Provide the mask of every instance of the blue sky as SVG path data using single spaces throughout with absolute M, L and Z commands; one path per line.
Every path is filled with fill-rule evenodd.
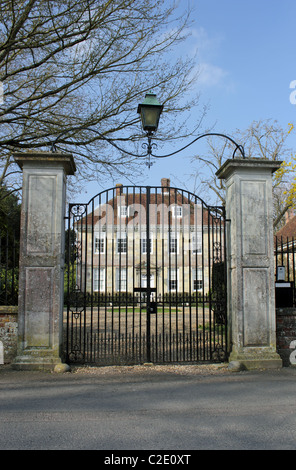
M 296 151 L 296 105 L 290 102 L 290 95 L 293 91 L 289 84 L 296 79 L 296 45 L 295 36 L 296 4 L 294 0 L 193 0 L 194 11 L 191 35 L 186 44 L 186 52 L 193 55 L 197 50 L 196 63 L 200 73 L 196 86 L 201 95 L 200 104 L 210 104 L 204 123 L 205 128 L 215 125 L 214 132 L 220 132 L 231 136 L 235 135 L 236 129 L 244 130 L 254 121 L 271 119 L 276 120 L 284 128 L 288 128 L 288 123 L 294 123 L 295 129 L 289 136 L 288 145 Z M 183 154 L 178 154 L 169 158 L 156 161 L 149 171 L 148 167 L 140 181 L 134 181 L 139 184 L 158 185 L 162 177 L 170 177 L 172 185 L 180 186 L 180 182 L 185 181 L 188 189 L 193 190 L 193 182 L 187 177 L 191 172 L 190 156 L 196 153 L 201 153 L 206 142 L 199 141 Z M 82 202 L 87 200 L 103 189 L 92 184 L 76 199 Z M 168 145 L 168 149 L 162 147 L 159 153 L 167 153 L 172 150 Z M 190 139 L 178 144 L 177 149 L 188 143 Z M 106 188 L 114 185 L 106 180 Z M 195 115 L 191 116 L 193 125 Z M 121 179 L 122 184 L 129 184 Z

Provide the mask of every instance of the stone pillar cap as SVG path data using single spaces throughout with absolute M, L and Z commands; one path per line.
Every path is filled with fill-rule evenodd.
M 234 159 L 228 159 L 220 168 L 216 173 L 216 176 L 220 179 L 226 179 L 235 169 L 240 168 L 251 169 L 251 168 L 259 170 L 262 169 L 269 169 L 272 173 L 278 169 L 283 162 L 281 161 L 277 161 L 260 158 L 248 158 L 244 159 L 240 158 Z
M 24 164 L 33 162 L 38 163 L 36 162 L 45 163 L 55 164 L 57 163 L 62 164 L 67 175 L 74 175 L 76 170 L 76 166 L 74 160 L 73 155 L 69 153 L 57 152 L 50 152 L 30 151 L 28 152 L 17 152 L 13 153 L 14 159 L 21 169 L 23 169 Z

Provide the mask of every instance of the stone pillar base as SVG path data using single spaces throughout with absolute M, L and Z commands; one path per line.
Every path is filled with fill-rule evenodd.
M 71 369 L 67 364 L 62 362 L 60 358 L 55 357 L 51 356 L 43 357 L 31 355 L 25 355 L 16 357 L 14 361 L 11 365 L 13 369 L 17 370 L 32 371 L 48 371 L 65 372 Z
M 277 353 L 273 352 L 264 352 L 260 351 L 256 354 L 257 353 L 248 354 L 250 353 L 236 353 L 232 352 L 229 357 L 229 363 L 230 367 L 235 364 L 237 364 L 237 368 L 241 370 L 271 369 L 278 369 L 282 368 L 282 359 Z

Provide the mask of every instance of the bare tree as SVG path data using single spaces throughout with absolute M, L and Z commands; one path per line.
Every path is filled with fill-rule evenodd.
M 237 143 L 244 146 L 245 154 L 246 158 L 263 158 L 271 160 L 282 160 L 288 162 L 293 157 L 291 149 L 287 147 L 287 140 L 291 129 L 285 130 L 279 125 L 277 121 L 266 120 L 264 121 L 254 121 L 245 131 L 237 130 L 235 133 L 234 138 Z M 216 172 L 228 158 L 232 158 L 234 147 L 228 140 L 218 139 L 212 137 L 208 139 L 208 145 L 209 153 L 204 156 L 196 155 L 192 158 L 192 162 L 195 166 L 191 176 L 195 181 L 195 190 L 207 195 L 211 199 L 212 203 L 225 205 L 225 185 L 223 180 L 217 179 Z M 273 180 L 274 208 L 274 227 L 278 229 L 286 212 L 294 203 L 291 197 L 287 198 L 292 182 L 292 178 L 288 171 L 280 169 L 282 171 L 275 172 Z M 286 168 L 291 168 L 288 164 Z
M 187 36 L 190 24 L 190 11 L 183 11 L 181 16 L 177 16 L 178 3 L 172 0 L 2 0 L 0 12 L 0 80 L 4 86 L 4 102 L 0 107 L 1 126 L 0 137 L 2 172 L 0 176 L 0 184 L 13 173 L 11 153 L 16 150 L 44 148 L 60 136 L 56 147 L 75 151 L 79 174 L 84 178 L 99 175 L 114 175 L 114 171 L 130 175 L 141 163 L 132 156 L 112 151 L 104 138 L 121 144 L 130 150 L 131 142 L 137 143 L 142 136 L 136 109 L 138 103 L 150 89 L 155 89 L 168 114 L 167 125 L 161 127 L 166 138 L 187 135 L 182 125 L 172 133 L 172 119 L 198 103 L 198 96 L 185 98 L 195 81 L 192 58 L 180 59 L 172 53 Z M 93 133 L 89 128 L 97 129 Z

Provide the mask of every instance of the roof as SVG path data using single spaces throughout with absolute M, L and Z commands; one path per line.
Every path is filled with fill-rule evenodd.
M 92 212 L 87 215 L 87 225 L 91 224 L 95 225 L 101 220 L 105 221 L 109 219 L 115 225 L 124 225 L 137 220 L 138 215 L 144 224 L 146 220 L 147 198 L 147 193 L 136 193 L 132 194 L 122 194 L 108 201 L 100 207 L 98 207 Z M 189 224 L 188 216 L 190 212 L 190 225 L 201 224 L 207 226 L 210 219 L 210 224 L 214 222 L 212 220 L 216 212 L 209 212 L 208 207 L 203 207 L 203 215 L 201 218 L 202 208 L 200 201 L 196 201 L 199 210 L 195 210 L 195 204 L 183 195 L 177 191 L 173 195 L 155 194 L 150 194 L 150 223 L 159 225 L 163 223 L 163 216 L 168 224 L 174 226 L 176 222 L 175 216 L 168 215 L 168 211 L 174 206 L 179 206 L 183 207 L 183 216 Z M 132 207 L 132 211 L 125 216 L 120 216 L 118 208 L 120 206 Z M 109 205 L 112 215 L 112 219 L 106 213 Z M 84 216 L 81 223 L 85 224 L 85 218 Z M 220 218 L 219 213 L 216 217 Z
M 154 191 L 150 191 L 150 223 L 160 225 L 164 221 L 163 217 L 166 217 L 167 223 L 172 226 L 176 224 L 176 218 L 171 215 L 168 217 L 168 207 L 170 211 L 175 206 L 183 206 L 183 215 L 185 223 L 192 225 L 198 224 L 206 227 L 209 223 L 214 224 L 213 220 L 216 215 L 219 220 L 221 215 L 214 211 L 209 211 L 207 206 L 203 206 L 202 201 L 197 197 L 190 193 L 170 187 L 170 180 L 166 178 L 162 178 L 161 183 L 161 187 Z M 113 192 L 114 197 L 110 198 L 99 206 L 94 211 L 81 218 L 79 223 L 90 225 L 95 225 L 101 221 L 106 223 L 107 220 L 115 225 L 123 225 L 139 221 L 139 218 L 145 223 L 144 219 L 146 214 L 148 198 L 146 188 L 142 192 L 140 187 L 136 187 L 129 192 L 123 185 L 118 184 Z M 131 212 L 128 212 L 126 216 L 120 216 L 118 206 L 126 206 L 132 208 Z M 111 209 L 111 217 L 105 213 Z M 190 223 L 188 217 L 190 212 Z M 221 222 L 223 226 L 223 220 Z
M 296 240 L 296 215 L 289 220 L 287 224 L 282 227 L 275 235 L 278 239 L 282 237 L 284 239 L 288 239 L 292 240 L 292 238 L 295 238 Z

